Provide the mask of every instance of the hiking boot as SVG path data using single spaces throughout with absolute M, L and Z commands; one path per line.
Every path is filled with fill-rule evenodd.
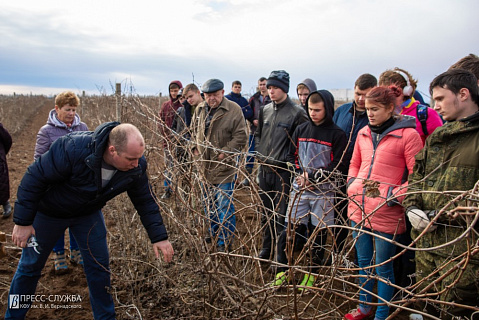
M 359 320 L 371 318 L 369 317 L 372 316 L 372 309 L 366 314 L 362 313 L 359 307 L 357 309 L 353 310 L 352 310 L 347 314 L 344 316 L 344 320 Z
M 64 251 L 61 251 L 53 253 L 54 259 L 55 274 L 59 275 L 66 274 L 68 271 L 68 267 L 66 261 L 65 253 Z
M 286 284 L 289 282 L 289 278 L 286 274 L 286 272 L 280 272 L 276 274 L 275 279 L 272 284 L 272 286 L 283 286 L 281 285 Z
M 12 207 L 9 201 L 7 201 L 3 206 L 3 211 L 2 218 L 6 218 L 10 216 L 12 212 Z
M 74 264 L 79 265 L 83 265 L 83 259 L 81 253 L 79 249 L 74 249 L 70 251 L 70 261 Z
M 301 287 L 297 289 L 301 292 L 307 290 L 307 287 L 313 287 L 316 277 L 310 274 L 305 274 L 303 279 L 299 286 Z

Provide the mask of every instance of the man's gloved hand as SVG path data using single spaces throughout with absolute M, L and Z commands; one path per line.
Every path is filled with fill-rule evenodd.
M 417 208 L 412 208 L 407 211 L 407 215 L 411 224 L 413 228 L 419 231 L 422 231 L 429 225 L 430 221 L 426 213 L 423 211 Z M 437 227 L 434 225 L 428 229 L 428 232 L 434 231 Z

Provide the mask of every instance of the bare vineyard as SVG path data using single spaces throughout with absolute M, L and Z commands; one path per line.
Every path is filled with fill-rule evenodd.
M 359 292 L 358 277 L 358 268 L 354 263 L 354 245 L 351 235 L 342 252 L 332 255 L 332 230 L 328 230 L 330 240 L 326 248 L 326 260 L 333 262 L 323 266 L 317 272 L 318 279 L 312 289 L 301 294 L 297 289 L 297 282 L 293 281 L 287 286 L 275 289 L 270 285 L 273 279 L 275 263 L 263 261 L 256 258 L 260 250 L 262 231 L 260 222 L 262 207 L 257 184 L 253 183 L 251 187 L 235 190 L 235 199 L 237 230 L 232 251 L 227 253 L 217 252 L 215 246 L 204 241 L 208 231 L 208 222 L 202 205 L 200 185 L 206 183 L 197 167 L 196 163 L 175 158 L 171 173 L 174 185 L 174 194 L 169 200 L 160 200 L 163 189 L 164 170 L 163 145 L 158 128 L 162 125 L 157 116 L 160 102 L 158 97 L 140 97 L 133 95 L 118 96 L 81 96 L 81 118 L 92 129 L 101 123 L 115 120 L 117 103 L 121 108 L 121 122 L 130 122 L 140 128 L 147 142 L 146 154 L 153 193 L 157 196 L 172 244 L 176 251 L 174 260 L 170 265 L 155 259 L 146 233 L 135 210 L 125 194 L 109 202 L 104 211 L 107 224 L 111 259 L 113 293 L 119 319 L 342 319 L 343 314 L 357 305 Z M 35 107 L 48 100 L 53 107 L 53 100 L 39 96 L 22 96 L 10 97 L 0 96 L 0 121 L 15 135 L 35 112 Z M 393 313 L 392 318 L 405 319 L 407 312 L 413 307 L 412 303 L 419 301 L 436 302 L 433 296 L 424 295 L 418 288 L 418 283 L 405 288 L 396 286 L 397 292 L 394 299 L 390 304 Z M 289 274 L 296 280 L 300 280 L 309 270 L 309 242 L 301 252 L 290 253 Z M 443 265 L 454 264 L 453 272 L 460 274 L 461 267 L 478 251 L 477 243 L 471 243 L 470 252 L 458 259 L 446 261 Z M 238 157 L 237 174 L 240 182 L 245 175 L 244 166 L 246 159 L 243 153 Z M 457 197 L 467 197 L 477 204 L 478 193 L 476 189 L 457 193 Z M 173 134 L 167 146 L 175 155 L 176 147 L 183 142 L 179 136 Z M 405 248 L 395 258 L 399 258 L 409 248 Z M 476 208 L 458 208 L 475 212 Z M 420 192 L 412 186 L 409 192 Z M 477 217 L 468 222 L 473 226 Z M 344 221 L 344 228 L 350 224 Z M 471 227 L 468 232 L 476 232 Z

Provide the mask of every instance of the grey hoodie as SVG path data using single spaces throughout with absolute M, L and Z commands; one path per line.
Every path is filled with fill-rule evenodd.
M 315 83 L 312 79 L 308 78 L 307 78 L 298 84 L 298 85 L 296 89 L 296 92 L 298 96 L 298 86 L 302 84 L 306 86 L 309 90 L 309 92 L 310 94 L 317 91 L 317 87 Z M 306 106 L 301 104 L 301 100 L 300 102 L 300 105 L 304 108 L 307 113 L 308 111 L 306 107 Z
M 310 93 L 317 91 L 317 87 L 315 83 L 312 79 L 308 78 L 307 78 L 297 85 L 304 84 L 309 89 Z

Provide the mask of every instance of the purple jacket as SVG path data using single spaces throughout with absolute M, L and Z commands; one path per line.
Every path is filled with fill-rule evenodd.
M 72 125 L 69 127 L 63 122 L 58 119 L 56 110 L 52 109 L 47 120 L 47 124 L 41 127 L 37 135 L 37 139 L 35 147 L 34 156 L 34 160 L 36 160 L 43 154 L 48 151 L 52 143 L 59 138 L 69 133 L 76 131 L 88 131 L 88 127 L 85 123 L 81 121 L 80 117 L 76 114 Z

